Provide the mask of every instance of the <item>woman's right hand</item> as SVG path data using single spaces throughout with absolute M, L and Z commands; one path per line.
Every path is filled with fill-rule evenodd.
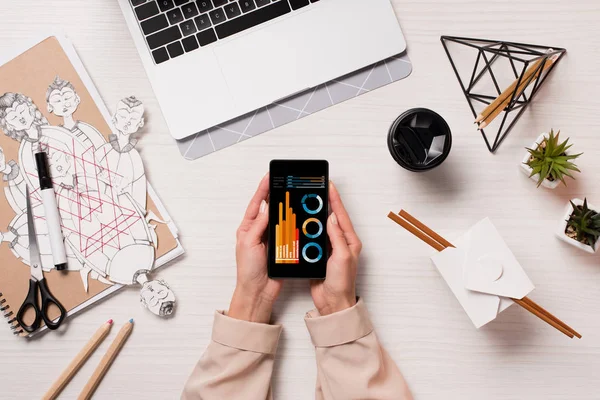
M 228 315 L 233 318 L 254 322 L 265 323 L 269 322 L 273 306 L 282 288 L 283 281 L 271 279 L 268 275 L 267 262 L 267 244 L 265 235 L 268 225 L 269 214 L 267 201 L 269 196 L 269 175 L 267 174 L 262 180 L 256 192 L 249 205 L 243 220 L 237 232 L 236 256 L 237 266 L 237 284 L 230 305 Z
M 327 264 L 327 274 L 325 280 L 317 281 L 311 281 L 311 294 L 315 305 L 320 315 L 325 316 L 351 307 L 356 304 L 356 295 L 355 286 L 359 255 L 362 248 L 362 244 L 356 233 L 338 192 L 334 184 L 330 181 L 329 196 L 332 213 L 328 218 L 327 229 L 332 248 L 332 252 Z

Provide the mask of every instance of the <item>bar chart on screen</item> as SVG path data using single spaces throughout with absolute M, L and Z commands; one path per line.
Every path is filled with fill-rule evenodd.
M 299 230 L 297 227 L 296 215 L 290 205 L 290 192 L 286 192 L 285 199 L 285 206 L 282 201 L 279 204 L 279 222 L 276 226 L 276 263 L 281 264 L 299 264 Z

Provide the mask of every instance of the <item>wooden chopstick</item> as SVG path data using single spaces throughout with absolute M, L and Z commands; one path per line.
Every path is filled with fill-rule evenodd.
M 556 322 L 554 319 L 548 317 L 532 306 L 523 299 L 516 299 L 512 298 L 513 301 L 520 306 L 536 316 L 563 333 L 572 339 L 575 335 L 570 331 Z
M 540 306 L 532 300 L 526 297 L 522 299 L 511 299 L 517 303 L 517 304 L 526 309 L 538 317 L 572 338 L 574 335 L 581 339 L 581 335 L 574 330 L 569 326 Z M 444 247 L 454 247 L 451 243 L 447 241 L 424 224 L 402 209 L 399 214 L 422 231 L 413 228 L 410 232 L 421 238 L 420 232 L 435 238 L 436 241 L 445 243 Z M 554 324 L 547 320 L 548 319 L 552 320 Z M 558 326 L 562 327 L 562 329 L 557 327 Z M 424 238 L 428 236 L 423 236 Z
M 404 210 L 399 211 L 399 215 L 415 226 L 441 244 L 445 247 L 454 247 L 453 245 L 442 237 Z
M 553 320 L 558 324 L 562 326 L 569 331 L 576 337 L 580 339 L 583 337 L 580 334 L 568 325 L 556 317 L 548 311 L 528 297 L 524 297 L 522 300 L 548 317 Z
M 435 249 L 439 251 L 443 251 L 446 247 L 436 241 L 430 237 L 424 234 L 419 230 L 409 223 L 402 218 L 392 212 L 388 213 L 388 217 L 425 242 Z
M 398 216 L 391 211 L 387 216 L 417 237 L 439 251 L 443 251 L 446 247 L 454 247 L 453 245 L 414 217 L 402 209 Z M 517 304 L 564 334 L 571 338 L 576 337 L 581 338 L 581 335 L 569 326 L 530 299 L 525 297 L 522 299 L 511 299 Z

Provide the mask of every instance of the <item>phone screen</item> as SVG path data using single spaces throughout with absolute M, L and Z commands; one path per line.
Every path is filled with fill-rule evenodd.
M 328 215 L 328 187 L 329 183 L 328 162 L 323 160 L 272 160 L 270 166 L 269 234 L 269 276 L 275 278 L 304 278 L 325 279 L 328 255 L 328 240 L 326 228 Z

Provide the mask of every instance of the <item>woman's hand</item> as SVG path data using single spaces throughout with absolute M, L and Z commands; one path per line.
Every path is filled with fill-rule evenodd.
M 267 272 L 267 245 L 264 237 L 268 224 L 268 206 L 267 202 L 269 191 L 269 178 L 268 173 L 262 180 L 248 207 L 243 220 L 237 232 L 236 256 L 237 266 L 237 284 L 233 295 L 228 313 L 230 317 L 252 322 L 269 323 L 273 305 L 281 290 L 283 282 L 270 279 Z
M 322 317 L 354 306 L 356 302 L 355 284 L 357 273 L 358 258 L 362 248 L 362 244 L 355 232 L 351 221 L 345 209 L 339 194 L 333 183 L 330 181 L 329 196 L 332 213 L 328 218 L 327 229 L 332 248 L 332 253 L 327 264 L 327 273 L 325 281 L 311 281 L 311 294 L 316 307 Z

